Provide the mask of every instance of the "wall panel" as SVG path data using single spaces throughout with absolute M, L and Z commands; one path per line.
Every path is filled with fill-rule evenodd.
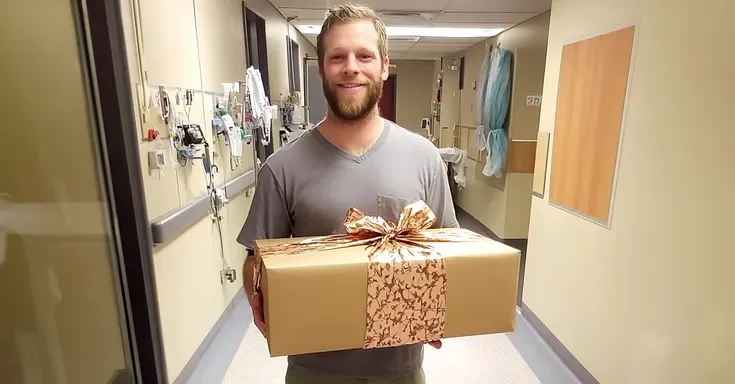
M 620 141 L 635 31 L 635 27 L 628 27 L 620 30 L 566 45 L 562 48 L 561 65 L 557 98 L 550 179 L 550 203 L 607 226 L 609 222 Z

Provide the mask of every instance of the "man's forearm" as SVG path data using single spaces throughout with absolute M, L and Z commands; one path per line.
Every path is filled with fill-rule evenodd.
M 253 287 L 253 279 L 254 257 L 251 253 L 251 251 L 248 251 L 248 254 L 245 260 L 243 268 L 243 281 L 245 292 L 248 298 L 252 297 L 254 292 Z

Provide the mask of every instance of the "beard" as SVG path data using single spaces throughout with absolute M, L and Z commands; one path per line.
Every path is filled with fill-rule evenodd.
M 382 96 L 383 84 L 382 78 L 368 80 L 366 84 L 367 91 L 365 95 L 349 94 L 343 95 L 341 99 L 337 93 L 337 89 L 338 85 L 325 79 L 322 81 L 324 94 L 332 112 L 340 119 L 346 121 L 355 121 L 363 119 L 372 112 Z

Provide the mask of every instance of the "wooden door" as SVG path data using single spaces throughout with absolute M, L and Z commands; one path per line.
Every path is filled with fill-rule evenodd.
M 380 115 L 384 118 L 389 120 L 395 122 L 396 116 L 396 75 L 390 75 L 386 81 L 385 79 L 383 86 L 383 90 L 381 98 L 379 102 L 379 107 Z

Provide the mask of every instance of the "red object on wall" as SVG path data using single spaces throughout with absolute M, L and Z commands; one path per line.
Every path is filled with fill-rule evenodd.
M 385 79 L 383 86 L 383 90 L 381 98 L 379 102 L 379 109 L 380 115 L 384 118 L 389 120 L 395 122 L 396 116 L 396 75 L 390 75 L 386 81 Z
M 148 129 L 147 133 L 147 137 L 148 141 L 155 141 L 158 137 L 159 136 L 159 132 L 156 130 L 152 129 Z

